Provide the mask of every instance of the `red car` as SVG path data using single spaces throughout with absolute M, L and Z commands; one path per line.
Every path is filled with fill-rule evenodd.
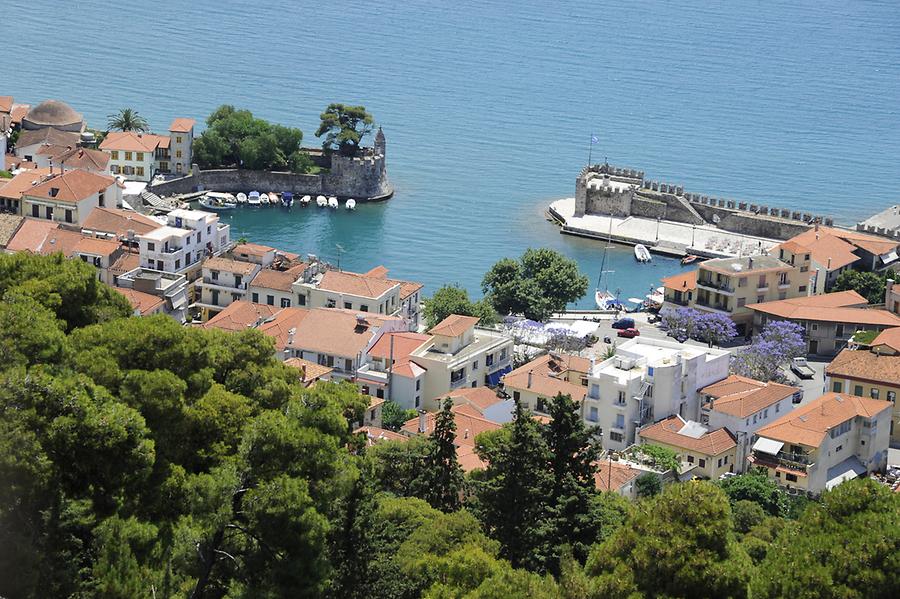
M 617 331 L 617 337 L 633 338 L 640 335 L 639 329 L 635 328 L 629 328 L 625 329 L 621 329 Z

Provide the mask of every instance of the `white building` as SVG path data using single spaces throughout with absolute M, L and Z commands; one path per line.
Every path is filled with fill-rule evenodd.
M 185 272 L 193 268 L 199 271 L 200 264 L 205 257 L 217 255 L 230 246 L 230 225 L 219 223 L 219 216 L 213 213 L 193 210 L 178 209 L 170 212 L 167 216 L 167 225 L 138 236 L 140 267 L 177 273 Z
M 185 275 L 142 268 L 139 268 L 119 276 L 117 282 L 119 287 L 154 296 L 160 299 L 164 302 L 159 311 L 169 315 L 181 323 L 186 322 L 188 304 L 187 291 L 187 281 Z
M 168 136 L 130 131 L 122 132 L 109 132 L 98 148 L 109 155 L 109 170 L 111 174 L 124 176 L 126 179 L 149 182 L 156 174 L 187 174 L 191 166 L 194 119 L 177 118 L 171 124 Z
M 261 270 L 261 265 L 256 263 L 230 259 L 223 256 L 207 259 L 202 265 L 202 280 L 196 284 L 200 290 L 200 300 L 196 305 L 214 315 L 234 302 L 246 300 L 250 280 Z
M 584 404 L 584 416 L 588 424 L 601 427 L 603 449 L 622 450 L 635 442 L 636 431 L 642 427 L 673 415 L 692 420 L 699 419 L 699 390 L 728 376 L 730 353 L 724 350 L 701 348 L 665 341 L 641 338 L 635 338 L 624 343 L 616 349 L 615 356 L 593 366 L 588 376 L 588 392 Z
M 21 192 L 21 215 L 64 223 L 80 224 L 86 219 L 93 209 L 100 207 L 116 207 L 121 205 L 122 194 L 121 189 L 112 177 L 81 170 L 73 170 L 35 178 L 36 183 Z

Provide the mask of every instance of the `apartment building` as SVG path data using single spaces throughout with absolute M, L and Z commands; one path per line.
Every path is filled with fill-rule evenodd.
M 109 132 L 98 148 L 109 155 L 109 172 L 114 175 L 120 175 L 129 180 L 144 181 L 148 182 L 157 174 L 188 174 L 191 165 L 194 119 L 178 118 L 171 124 L 169 135 L 161 135 L 131 131 L 119 132 Z
M 146 296 L 150 296 L 158 300 L 153 305 L 153 313 L 162 312 L 182 323 L 186 322 L 188 305 L 187 288 L 187 280 L 185 275 L 143 268 L 138 268 L 118 276 L 116 284 L 121 290 L 125 290 L 126 296 L 137 299 Z M 131 290 L 141 295 L 128 294 L 127 290 Z
M 202 279 L 198 281 L 196 285 L 200 293 L 200 299 L 195 304 L 201 308 L 204 314 L 202 320 L 207 319 L 210 315 L 214 315 L 234 302 L 246 300 L 248 292 L 249 283 L 262 268 L 260 264 L 231 259 L 223 256 L 206 259 L 202 266 Z
M 81 224 L 96 207 L 117 207 L 121 205 L 122 195 L 121 189 L 112 177 L 81 170 L 70 170 L 63 173 L 51 174 L 35 179 L 36 183 L 24 189 L 21 193 L 20 214 L 34 218 L 56 221 L 62 223 Z M 29 174 L 24 172 L 18 176 Z
M 634 338 L 617 347 L 615 356 L 594 365 L 587 377 L 588 393 L 584 400 L 584 418 L 589 425 L 599 426 L 603 435 L 603 449 L 620 451 L 635 443 L 637 431 L 642 427 L 677 414 L 685 419 L 698 420 L 700 411 L 699 390 L 728 376 L 730 353 L 724 350 L 693 347 L 668 341 Z
M 727 378 L 706 387 L 700 391 L 702 397 L 700 423 L 712 429 L 726 428 L 733 436 L 736 443 L 734 465 L 734 472 L 742 473 L 746 467 L 751 447 L 751 439 L 757 430 L 793 409 L 794 403 L 802 400 L 802 389 L 773 382 L 763 382 L 733 374 Z
M 667 448 L 675 452 L 680 462 L 678 475 L 680 479 L 699 478 L 715 480 L 725 473 L 734 471 L 737 445 L 734 435 L 726 428 L 712 429 L 695 421 L 687 420 L 676 414 L 641 429 L 638 433 L 637 444 L 651 444 Z
M 419 409 L 422 405 L 422 398 L 427 370 L 411 360 L 411 354 L 424 344 L 432 340 L 432 336 L 403 330 L 384 332 L 366 352 L 362 364 L 357 372 L 357 382 L 363 393 L 386 398 L 395 402 L 405 409 Z
M 878 471 L 883 471 L 886 466 L 889 440 L 890 402 L 840 393 L 829 392 L 817 399 L 788 413 L 757 431 L 748 461 L 755 467 L 765 468 L 769 476 L 781 486 L 815 495 L 833 488 L 844 481 Z
M 220 223 L 218 215 L 213 213 L 193 210 L 177 209 L 168 213 L 166 225 L 137 236 L 141 267 L 151 269 L 185 274 L 189 281 L 199 276 L 203 259 L 220 254 L 230 246 L 230 225 Z
M 522 366 L 505 374 L 501 379 L 505 391 L 525 408 L 540 414 L 546 414 L 549 400 L 559 394 L 568 395 L 576 402 L 582 403 L 587 393 L 588 375 L 591 369 L 591 360 L 567 354 L 553 353 L 541 356 Z

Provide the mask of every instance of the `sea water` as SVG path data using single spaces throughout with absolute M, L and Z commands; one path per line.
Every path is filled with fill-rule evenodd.
M 422 281 L 428 291 L 455 281 L 479 296 L 481 276 L 499 257 L 519 255 L 527 247 L 550 246 L 577 260 L 594 285 L 604 243 L 564 236 L 542 216 L 550 200 L 573 195 L 576 174 L 589 159 L 645 170 L 649 178 L 682 184 L 691 191 L 832 216 L 846 225 L 900 201 L 900 9 L 895 1 L 751 1 L 715 4 L 707 1 L 568 2 L 479 0 L 382 2 L 355 0 L 326 3 L 291 0 L 240 3 L 208 0 L 136 2 L 114 7 L 100 0 L 74 2 L 2 3 L 8 30 L 17 32 L 7 43 L 5 76 L 0 93 L 34 104 L 46 98 L 63 99 L 84 114 L 90 126 L 103 128 L 108 114 L 133 106 L 160 132 L 178 115 L 202 119 L 223 102 L 248 108 L 260 117 L 304 129 L 306 143 L 314 146 L 318 115 L 330 101 L 365 104 L 386 131 L 389 173 L 397 192 L 392 200 L 349 213 L 312 207 L 241 209 L 225 217 L 235 235 L 299 252 L 317 254 L 356 271 L 385 263 L 393 276 Z M 681 270 L 677 261 L 656 256 L 650 265 L 635 264 L 630 247 L 610 251 L 611 288 L 641 298 L 663 276 Z M 578 305 L 593 303 L 589 293 Z M 591 133 L 600 141 L 589 147 Z

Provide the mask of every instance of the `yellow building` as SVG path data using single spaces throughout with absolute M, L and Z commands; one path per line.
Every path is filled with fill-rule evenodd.
M 752 304 L 804 296 L 809 294 L 808 276 L 801 274 L 800 267 L 786 263 L 773 256 L 758 255 L 710 260 L 702 263 L 694 274 L 685 273 L 664 279 L 664 304 L 670 307 L 687 306 L 701 311 L 722 313 L 730 316 L 735 323 L 739 334 L 747 334 L 752 324 L 753 312 L 745 306 Z
M 897 396 L 900 391 L 900 326 L 882 332 L 871 344 L 871 349 L 843 349 L 826 369 L 827 383 L 828 390 L 838 393 L 847 393 L 858 396 L 889 401 L 893 404 L 890 426 L 890 439 L 892 443 L 900 443 L 900 408 L 897 403 Z
M 590 368 L 590 360 L 577 356 L 562 354 L 546 354 L 504 375 L 502 379 L 505 391 L 522 404 L 524 408 L 540 413 L 546 413 L 549 400 L 559 394 L 569 395 L 573 400 L 580 403 L 584 400 L 587 390 L 587 378 Z
M 697 422 L 686 421 L 676 414 L 638 431 L 639 442 L 665 447 L 676 452 L 681 463 L 680 476 L 689 475 L 714 480 L 725 473 L 734 471 L 737 445 L 735 437 L 725 428 L 711 430 Z

